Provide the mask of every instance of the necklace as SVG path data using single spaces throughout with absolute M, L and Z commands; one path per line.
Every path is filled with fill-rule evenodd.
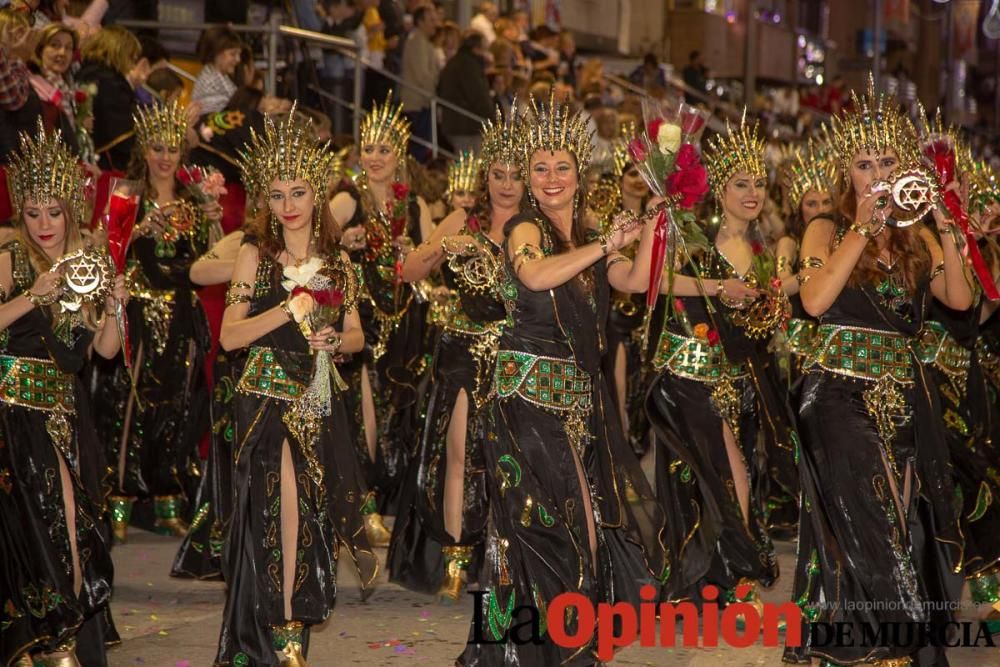
M 308 247 L 304 256 L 300 258 L 295 256 L 286 246 L 285 251 L 288 256 L 292 261 L 294 267 L 298 268 L 308 260 L 310 259 Z

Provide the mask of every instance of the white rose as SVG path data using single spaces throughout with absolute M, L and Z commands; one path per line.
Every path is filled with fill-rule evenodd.
M 663 152 L 676 153 L 680 146 L 682 135 L 680 126 L 664 122 L 658 127 L 657 141 L 660 151 Z
M 324 266 L 323 260 L 317 257 L 312 257 L 309 261 L 298 267 L 291 265 L 285 266 L 283 270 L 283 275 L 286 279 L 281 284 L 286 291 L 290 292 L 296 287 L 306 287 L 310 281 Z

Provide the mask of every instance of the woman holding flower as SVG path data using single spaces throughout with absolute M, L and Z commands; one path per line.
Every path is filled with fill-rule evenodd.
M 372 583 L 378 565 L 364 535 L 361 510 L 368 498 L 352 444 L 344 399 L 345 388 L 333 364 L 333 355 L 360 353 L 365 341 L 356 309 L 357 285 L 355 270 L 339 246 L 339 230 L 323 203 L 336 157 L 328 148 L 307 138 L 304 127 L 291 116 L 279 126 L 268 116 L 263 133 L 247 148 L 243 164 L 249 192 L 259 210 L 245 235 L 234 267 L 221 334 L 221 345 L 228 351 L 247 348 L 247 358 L 234 397 L 234 499 L 223 558 L 223 572 L 228 590 L 216 664 L 255 667 L 278 665 L 304 667 L 309 628 L 330 616 L 336 596 L 336 558 L 343 544 L 360 567 L 363 587 Z
M 518 213 L 524 191 L 521 166 L 521 132 L 513 111 L 505 121 L 502 115 L 483 126 L 483 157 L 458 163 L 450 175 L 449 190 L 470 192 L 472 201 L 468 208 L 458 208 L 440 222 L 429 239 L 407 256 L 402 275 L 408 283 L 425 279 L 439 266 L 448 294 L 441 332 L 435 347 L 426 411 L 427 417 L 416 456 L 412 460 L 403 491 L 387 560 L 391 579 L 409 588 L 438 595 L 443 602 L 455 604 L 462 594 L 463 574 L 472 580 L 482 559 L 487 510 L 484 456 L 485 418 L 495 362 L 496 343 L 505 312 L 497 290 L 496 271 L 501 264 L 504 223 Z
M 192 263 L 208 248 L 213 228 L 217 228 L 222 208 L 212 200 L 200 203 L 197 195 L 180 180 L 188 124 L 185 109 L 176 103 L 169 106 L 158 106 L 139 111 L 134 119 L 137 137 L 128 175 L 145 186 L 140 205 L 141 222 L 135 228 L 129 263 L 131 300 L 128 316 L 133 375 L 130 379 L 124 367 L 115 367 L 101 397 L 105 409 L 101 413 L 115 464 L 115 488 L 111 500 L 116 539 L 124 540 L 135 500 L 142 501 L 135 524 L 167 534 L 183 537 L 188 527 L 183 517 L 194 497 L 200 475 L 198 444 L 208 424 L 204 363 L 208 339 L 207 326 L 188 273 Z
M 361 360 L 361 367 L 353 375 L 359 389 L 354 414 L 359 417 L 358 443 L 369 472 L 368 479 L 379 500 L 379 509 L 391 508 L 407 462 L 406 454 L 417 440 L 420 428 L 418 386 L 425 369 L 425 325 L 428 308 L 416 285 L 405 284 L 402 272 L 407 253 L 430 236 L 434 227 L 429 209 L 423 199 L 412 193 L 407 182 L 405 163 L 410 128 L 400 109 L 387 100 L 383 105 L 376 104 L 361 124 L 360 161 L 362 172 L 355 185 L 338 193 L 329 204 L 332 213 L 344 232 L 346 247 L 363 274 L 365 293 L 360 306 L 369 349 Z M 388 546 L 390 535 L 374 505 L 364 508 L 369 537 L 376 546 Z
M 705 154 L 709 183 L 721 210 L 722 223 L 711 242 L 695 227 L 683 229 L 684 239 L 674 276 L 664 276 L 661 291 L 673 298 L 665 305 L 667 317 L 653 353 L 652 365 L 658 373 L 648 391 L 645 406 L 657 443 L 657 494 L 669 517 L 667 539 L 676 561 L 666 588 L 671 597 L 698 599 L 705 584 L 719 586 L 733 601 L 737 585 L 759 582 L 769 587 L 778 576 L 777 561 L 766 527 L 766 487 L 758 478 L 774 461 L 762 461 L 756 445 L 763 428 L 767 437 L 791 448 L 784 398 L 771 374 L 765 339 L 783 322 L 786 300 L 778 293 L 774 266 L 756 233 L 755 222 L 763 207 L 767 184 L 762 141 L 755 128 L 742 125 L 716 141 Z M 668 189 L 679 193 L 682 208 L 686 194 L 697 190 L 668 182 Z M 686 160 L 686 144 L 678 154 L 678 165 Z M 684 179 L 696 182 L 698 174 L 692 170 Z

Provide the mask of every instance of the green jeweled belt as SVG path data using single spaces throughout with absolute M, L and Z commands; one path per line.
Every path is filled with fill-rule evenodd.
M 306 390 L 306 386 L 290 378 L 278 362 L 272 348 L 255 346 L 250 349 L 243 373 L 237 385 L 237 391 L 250 394 L 255 394 L 286 401 L 297 401 Z
M 499 397 L 506 398 L 516 394 L 530 402 L 549 409 L 564 411 L 579 409 L 589 411 L 592 404 L 592 381 L 589 375 L 570 360 L 535 355 L 520 351 L 498 350 L 495 374 L 496 391 Z
M 947 331 L 941 323 L 934 321 L 930 321 L 925 323 L 916 343 L 917 356 L 921 363 L 936 366 L 948 375 L 964 377 L 969 371 L 971 360 L 971 351 L 961 346 Z
M 0 401 L 17 406 L 52 412 L 75 413 L 74 381 L 72 375 L 61 372 L 53 361 L 45 359 L 0 356 Z
M 712 345 L 700 339 L 684 337 L 664 330 L 661 334 L 657 352 L 651 363 L 657 371 L 668 370 L 675 375 L 701 382 L 715 382 L 725 378 L 735 379 L 747 375 L 747 370 L 744 365 L 729 362 L 726 358 L 721 344 Z
M 832 373 L 864 380 L 877 381 L 887 378 L 899 383 L 908 384 L 913 382 L 915 374 L 909 338 L 893 332 L 825 324 L 817 327 L 813 356 L 805 363 L 806 370 L 816 366 Z
M 472 320 L 460 307 L 454 307 L 449 314 L 445 324 L 445 329 L 448 331 L 467 335 L 478 336 L 496 332 L 498 323 L 493 323 L 485 324 Z
M 792 353 L 799 356 L 808 356 L 812 353 L 816 338 L 817 324 L 813 321 L 805 319 L 794 318 L 788 321 L 787 337 L 789 348 Z

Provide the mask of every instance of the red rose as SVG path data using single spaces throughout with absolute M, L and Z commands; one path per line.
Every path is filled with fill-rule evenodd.
M 408 195 L 410 190 L 408 185 L 404 183 L 396 182 L 392 184 L 392 189 L 393 195 L 395 199 L 400 200 L 405 199 Z
M 344 295 L 343 291 L 337 288 L 330 288 L 313 292 L 313 296 L 318 306 L 339 307 L 344 302 Z
M 705 121 L 702 115 L 694 112 L 687 112 L 682 114 L 681 121 L 682 132 L 686 135 L 695 135 L 703 126 Z
M 631 141 L 629 145 L 629 153 L 634 162 L 639 163 L 644 162 L 647 156 L 646 146 L 640 137 Z
M 74 99 L 77 104 L 84 104 L 87 100 L 87 92 L 81 89 L 77 89 L 74 93 Z
M 479 221 L 474 217 L 470 216 L 467 220 L 466 224 L 468 229 L 477 234 L 481 229 Z
M 680 298 L 674 298 L 674 310 L 679 313 L 685 312 L 686 308 L 683 302 Z
M 710 345 L 717 345 L 720 341 L 720 337 L 718 331 L 714 329 L 710 329 L 707 334 L 707 339 Z
M 659 129 L 663 122 L 664 122 L 662 118 L 656 118 L 649 122 L 647 126 L 647 133 L 650 139 L 655 142 L 657 141 L 658 133 Z
M 690 168 L 701 165 L 700 157 L 696 148 L 690 144 L 683 144 L 679 150 L 675 159 L 675 168 L 681 170 Z
M 56 90 L 53 94 L 50 101 L 54 105 L 60 106 L 63 95 L 60 90 Z
M 681 208 L 690 210 L 703 198 L 708 191 L 708 178 L 706 169 L 698 162 L 693 166 L 675 171 L 666 179 L 666 188 L 669 195 L 679 198 L 677 205 Z
M 764 247 L 759 241 L 755 240 L 751 242 L 751 248 L 753 255 L 758 256 L 764 253 Z
M 197 166 L 190 169 L 192 178 L 194 184 L 200 184 L 204 179 L 204 172 L 202 168 Z
M 775 277 L 771 281 L 771 285 L 774 290 L 780 290 L 782 287 L 782 282 L 780 278 Z
M 305 293 L 312 295 L 312 291 L 303 286 L 297 286 L 292 289 L 291 296 L 294 297 L 300 294 Z
M 194 178 L 188 167 L 181 167 L 177 172 L 176 176 L 179 182 L 185 186 L 190 186 L 194 182 Z

